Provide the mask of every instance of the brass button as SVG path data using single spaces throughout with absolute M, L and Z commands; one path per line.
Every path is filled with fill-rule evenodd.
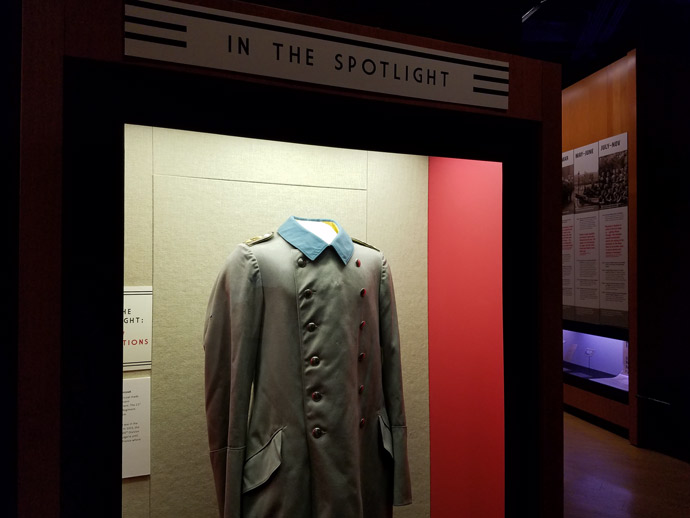
M 320 392 L 316 391 L 311 394 L 311 396 L 312 400 L 316 402 L 320 401 L 322 399 L 322 395 Z
M 313 322 L 311 322 L 307 324 L 307 330 L 311 332 L 315 331 L 316 330 L 318 326 Z
M 307 261 L 303 256 L 299 257 L 297 261 L 297 265 L 302 268 L 306 266 L 307 265 Z
M 320 428 L 318 427 L 314 427 L 311 433 L 313 437 L 317 439 L 321 437 L 322 437 L 325 432 Z
M 309 361 L 312 366 L 318 366 L 320 362 L 320 358 L 317 356 L 312 356 Z

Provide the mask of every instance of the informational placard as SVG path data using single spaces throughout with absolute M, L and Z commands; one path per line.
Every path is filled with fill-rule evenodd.
M 574 190 L 574 155 L 573 150 L 562 154 L 562 303 L 566 306 L 574 306 L 575 297 L 574 294 L 575 276 L 574 259 L 574 209 L 575 205 Z
M 125 286 L 123 298 L 123 371 L 151 369 L 152 329 L 152 286 Z
M 600 267 L 600 307 L 605 310 L 628 311 L 628 158 L 627 133 L 599 141 L 600 206 L 599 225 L 599 233 L 601 240 L 599 263 Z
M 575 306 L 583 308 L 599 308 L 599 196 L 598 153 L 597 142 L 574 150 L 575 210 L 574 224 L 575 294 Z
M 150 475 L 150 377 L 144 377 L 123 379 L 122 422 L 122 478 Z
M 562 277 L 564 314 L 579 316 L 586 320 L 594 322 L 622 326 L 626 325 L 628 306 L 628 148 L 627 133 L 623 133 L 562 154 Z
M 124 52 L 130 56 L 358 90 L 415 98 L 508 110 L 509 76 L 508 62 L 452 53 L 324 29 L 166 0 L 125 0 Z

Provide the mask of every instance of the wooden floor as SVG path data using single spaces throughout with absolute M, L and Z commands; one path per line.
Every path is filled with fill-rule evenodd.
M 649 450 L 641 449 L 631 445 L 628 440 L 566 413 L 564 417 L 564 518 L 690 518 L 690 464 Z

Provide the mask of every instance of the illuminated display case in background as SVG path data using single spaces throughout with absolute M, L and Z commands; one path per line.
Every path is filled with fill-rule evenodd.
M 626 401 L 629 388 L 628 359 L 628 343 L 624 340 L 610 338 L 579 332 L 563 330 L 563 372 L 566 383 L 587 388 L 593 392 L 608 396 L 616 400 Z

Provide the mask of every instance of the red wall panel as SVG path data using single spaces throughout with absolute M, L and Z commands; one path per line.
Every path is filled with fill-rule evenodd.
M 502 302 L 502 167 L 500 163 L 430 157 L 429 162 L 429 273 L 429 341 L 431 513 L 434 518 L 463 516 L 489 518 L 503 518 L 505 510 L 504 402 Z

